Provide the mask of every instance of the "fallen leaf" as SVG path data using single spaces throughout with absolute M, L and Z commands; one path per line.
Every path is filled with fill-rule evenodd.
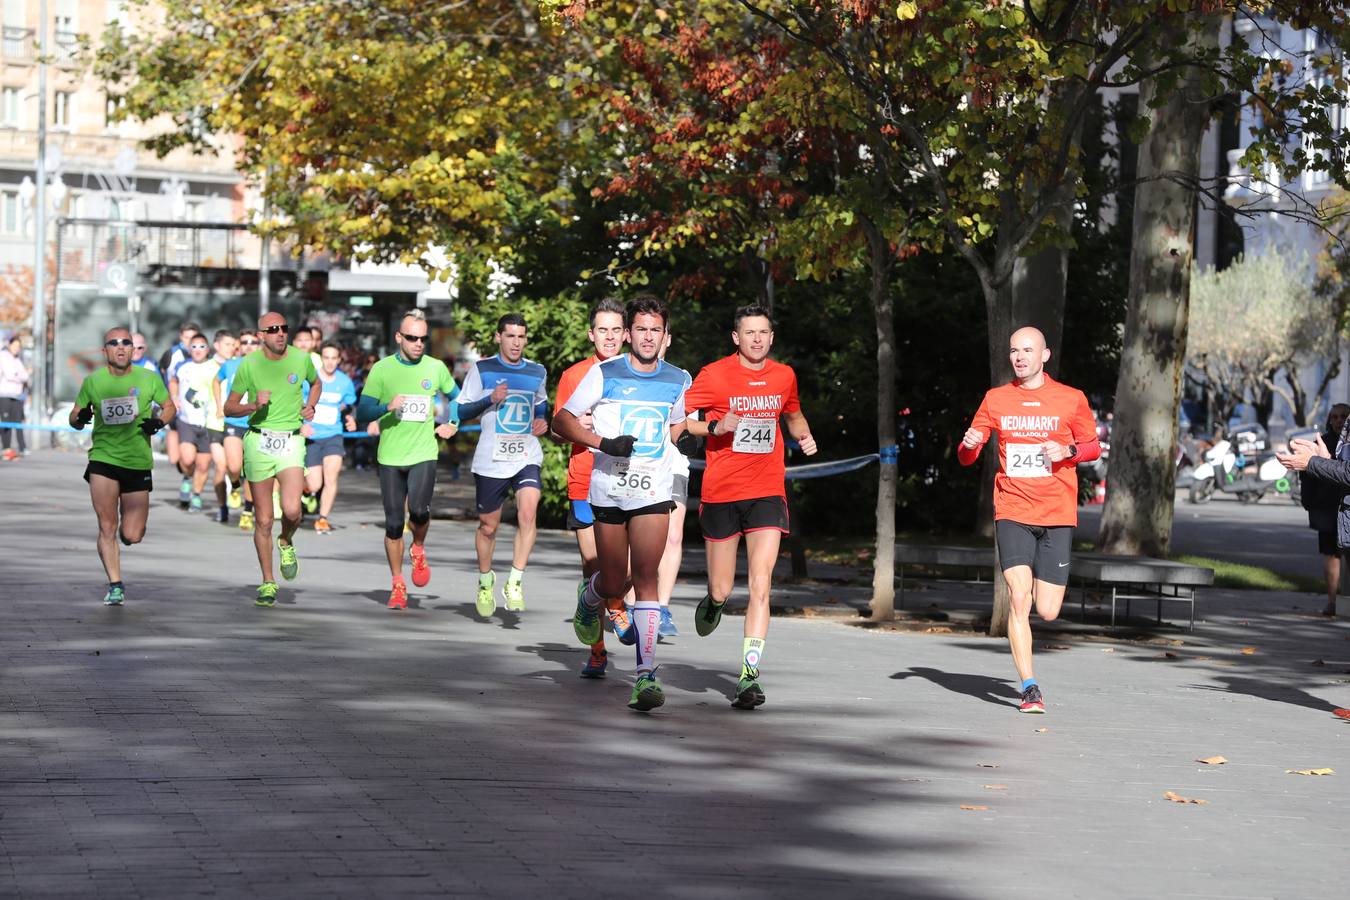
M 1072 649 L 1071 645 L 1057 644 L 1049 644 L 1045 645 L 1042 645 L 1042 649 L 1047 650 L 1067 650 Z
M 1333 710 L 1333 715 L 1343 718 L 1350 719 L 1350 709 L 1336 708 L 1338 709 Z
M 1007 790 L 1009 786 L 1002 784 L 984 784 L 983 787 L 990 790 Z
M 1174 646 L 1181 646 L 1185 644 L 1185 641 L 1180 639 L 1170 639 L 1165 642 L 1169 645 Z
M 1048 732 L 1049 729 L 1045 727 L 1041 727 L 1034 730 L 1038 733 L 1041 733 Z
M 1220 755 L 1198 759 L 1195 761 L 1208 765 L 1222 765 L 1227 762 L 1226 758 Z
M 1322 776 L 1335 774 L 1332 768 L 1320 768 L 1296 770 L 1286 770 L 1286 774 L 1306 775 L 1313 776 L 1311 775 Z
M 932 626 L 925 629 L 926 633 L 934 634 L 947 633 L 952 633 L 952 628 L 947 626 Z
M 1000 764 L 979 763 L 981 764 L 976 764 L 980 767 L 991 768 L 998 768 Z
M 1325 666 L 1325 662 L 1320 659 L 1312 661 L 1310 665 L 1318 667 L 1322 667 Z
M 1207 655 L 1201 655 L 1193 657 L 1194 660 L 1209 660 L 1212 658 Z
M 1176 653 L 1167 650 L 1164 654 L 1164 658 L 1173 659 L 1180 658 L 1180 655 Z
M 1100 652 L 1108 653 L 1112 653 L 1116 652 L 1114 648 L 1102 648 Z
M 1256 653 L 1256 647 L 1243 647 L 1240 652 L 1244 655 L 1252 655 Z
M 963 810 L 984 811 L 989 809 L 989 806 L 983 805 L 964 804 L 959 807 Z
M 1165 799 L 1175 803 L 1203 805 L 1208 803 L 1208 800 L 1186 798 L 1179 795 L 1172 791 L 1168 791 L 1163 794 Z

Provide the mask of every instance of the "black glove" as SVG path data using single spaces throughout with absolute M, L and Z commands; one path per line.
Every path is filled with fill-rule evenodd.
M 601 452 L 614 457 L 631 457 L 637 437 L 630 435 L 622 435 L 614 438 L 602 438 L 598 448 Z
M 81 429 L 87 425 L 94 419 L 95 413 L 95 409 L 92 402 L 85 407 L 79 410 L 76 417 L 76 421 Z
M 698 450 L 698 438 L 688 431 L 684 431 L 674 443 L 678 451 L 684 456 L 691 457 L 697 454 Z
M 166 423 L 160 419 L 155 417 L 151 417 L 140 421 L 139 426 L 140 430 L 148 437 L 152 436 L 161 430 L 166 427 Z

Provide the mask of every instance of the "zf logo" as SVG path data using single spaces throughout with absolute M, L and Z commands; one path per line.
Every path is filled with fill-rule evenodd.
M 621 403 L 621 433 L 634 436 L 637 440 L 634 449 L 634 455 L 652 457 L 660 455 L 666 439 L 667 411 L 663 405 L 642 403 Z
M 497 409 L 496 422 L 496 428 L 499 433 L 513 434 L 526 434 L 530 429 L 532 414 L 531 395 L 523 393 L 509 393 Z

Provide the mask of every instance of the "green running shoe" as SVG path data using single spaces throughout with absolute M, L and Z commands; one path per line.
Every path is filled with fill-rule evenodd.
M 523 595 L 523 585 L 518 581 L 514 582 L 508 579 L 503 589 L 503 594 L 505 598 L 505 610 L 519 612 L 525 610 L 525 603 Z
M 758 681 L 759 673 L 757 669 L 750 669 L 743 674 L 738 683 L 736 696 L 731 703 L 732 708 L 750 710 L 762 705 L 765 701 L 765 695 Z
M 591 646 L 599 641 L 603 633 L 603 626 L 601 618 L 602 608 L 591 609 L 585 603 L 585 583 L 577 591 L 577 602 L 572 622 L 577 639 L 584 645 Z
M 655 676 L 655 670 L 639 675 L 632 692 L 628 705 L 632 709 L 645 712 L 664 705 L 665 699 L 663 690 Z
M 302 494 L 301 502 L 303 513 L 312 515 L 318 510 L 318 499 L 312 494 Z
M 107 606 L 121 606 L 125 599 L 125 593 L 122 586 L 110 587 L 103 602 Z
M 279 537 L 277 543 L 280 553 L 280 570 L 283 577 L 287 580 L 294 580 L 298 573 L 298 558 L 293 543 L 283 545 Z
M 698 636 L 706 636 L 712 633 L 719 625 L 725 603 L 714 603 L 710 594 L 706 594 L 697 607 L 695 617 L 695 626 Z
M 485 586 L 480 579 L 475 602 L 477 613 L 484 618 L 491 617 L 496 610 L 495 589 L 495 573 L 487 573 L 491 578 Z
M 278 589 L 278 585 L 274 582 L 264 582 L 257 589 L 257 596 L 255 602 L 255 606 L 269 608 L 275 605 Z

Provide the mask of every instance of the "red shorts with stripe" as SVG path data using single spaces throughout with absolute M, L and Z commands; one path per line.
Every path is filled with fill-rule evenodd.
M 699 516 L 700 524 L 705 540 L 717 542 L 728 540 L 755 531 L 772 530 L 785 534 L 789 533 L 789 519 L 785 497 L 775 496 L 716 503 L 704 502 L 700 504 Z

